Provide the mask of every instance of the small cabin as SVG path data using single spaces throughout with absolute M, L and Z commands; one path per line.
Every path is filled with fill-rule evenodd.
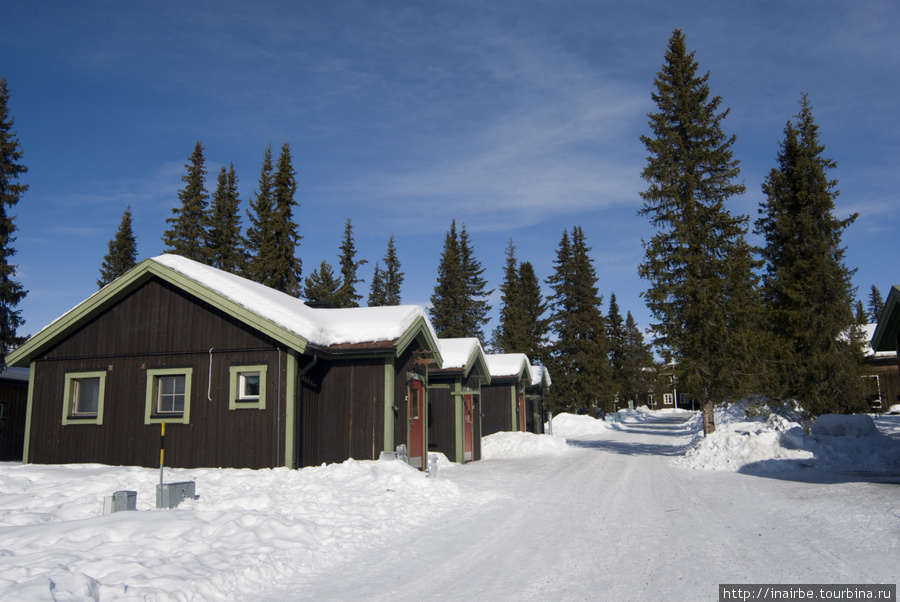
M 490 385 L 482 385 L 482 435 L 486 436 L 501 431 L 527 431 L 528 419 L 526 405 L 525 388 L 532 385 L 531 366 L 526 354 L 515 353 L 511 354 L 490 354 L 485 357 L 490 375 Z
M 44 328 L 6 358 L 10 365 L 28 367 L 30 373 L 23 461 L 34 463 L 94 463 L 153 467 L 158 465 L 160 437 L 164 422 L 166 466 L 251 468 L 298 467 L 356 459 L 377 459 L 381 453 L 406 444 L 411 464 L 426 467 L 428 365 L 441 363 L 436 336 L 422 307 L 414 306 L 332 309 L 311 308 L 299 299 L 235 275 L 173 254 L 147 259 Z
M 462 463 L 479 460 L 481 456 L 481 386 L 491 383 L 483 350 L 477 338 L 438 339 L 438 343 L 443 363 L 439 369 L 430 369 L 428 377 L 428 450 L 443 453 L 451 461 Z
M 548 369 L 543 366 L 537 365 L 531 367 L 531 384 L 525 387 L 525 401 L 526 431 L 538 434 L 544 434 L 544 412 L 543 405 L 552 383 Z

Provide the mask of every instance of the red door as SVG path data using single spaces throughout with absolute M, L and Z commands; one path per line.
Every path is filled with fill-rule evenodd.
M 464 432 L 464 462 L 471 462 L 474 458 L 474 449 L 473 442 L 474 438 L 473 415 L 473 395 L 463 395 L 464 411 L 464 422 L 463 426 Z
M 412 380 L 409 385 L 409 460 L 411 465 L 420 469 L 424 467 L 425 432 L 424 425 L 424 391 L 423 382 L 416 380 Z

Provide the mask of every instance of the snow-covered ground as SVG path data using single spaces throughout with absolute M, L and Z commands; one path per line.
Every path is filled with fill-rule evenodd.
M 635 410 L 620 413 L 621 422 L 602 422 L 586 416 L 560 415 L 553 420 L 554 436 L 504 432 L 484 439 L 484 461 L 461 466 L 440 458 L 438 479 L 432 479 L 399 461 L 351 462 L 300 470 L 168 470 L 166 481 L 195 480 L 198 498 L 171 510 L 155 510 L 156 470 L 92 465 L 41 466 L 0 463 L 0 599 L 28 600 L 537 599 L 715 599 L 717 583 L 896 583 L 900 553 L 900 416 L 877 417 L 874 426 L 836 418 L 807 435 L 786 417 L 748 419 L 734 406 L 717 414 L 718 431 L 708 439 L 697 438 L 698 418 L 690 413 Z M 138 511 L 102 515 L 102 498 L 118 490 L 136 490 Z

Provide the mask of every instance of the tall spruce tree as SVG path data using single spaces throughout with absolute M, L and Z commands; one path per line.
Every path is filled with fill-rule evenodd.
M 526 321 L 524 302 L 520 293 L 520 277 L 518 263 L 515 254 L 515 245 L 511 239 L 506 248 L 506 259 L 503 272 L 503 280 L 499 288 L 501 293 L 498 324 L 492 335 L 491 347 L 498 353 L 527 353 L 529 327 Z
M 855 321 L 858 326 L 863 326 L 869 323 L 869 316 L 866 312 L 864 308 L 863 304 L 861 300 L 857 300 L 855 306 Z
M 207 263 L 208 235 L 207 230 L 208 222 L 207 207 L 209 198 L 205 186 L 206 170 L 202 144 L 198 141 L 193 152 L 189 158 L 189 163 L 185 164 L 186 172 L 182 177 L 185 186 L 177 193 L 181 205 L 172 209 L 173 217 L 165 219 L 172 227 L 165 231 L 161 241 L 166 245 L 165 252 L 177 254 L 202 263 Z
M 616 387 L 616 400 L 624 400 L 621 391 L 624 373 L 626 338 L 625 324 L 620 312 L 615 293 L 611 293 L 608 313 L 606 318 L 607 334 L 609 341 L 609 357 L 612 383 Z
M 239 208 L 240 201 L 237 186 L 238 179 L 232 163 L 228 170 L 223 166 L 218 175 L 216 191 L 213 195 L 209 224 L 207 253 L 210 264 L 214 267 L 236 274 L 244 274 L 247 257 L 243 238 L 241 234 L 241 222 Z
M 10 264 L 10 260 L 17 252 L 12 246 L 17 228 L 7 209 L 15 206 L 30 186 L 21 182 L 19 178 L 29 170 L 21 162 L 23 153 L 17 137 L 17 133 L 13 130 L 14 121 L 8 106 L 10 94 L 5 77 L 0 80 L 0 368 L 5 367 L 5 358 L 9 351 L 21 344 L 24 338 L 17 335 L 17 329 L 24 324 L 20 310 L 15 309 L 28 293 L 14 278 L 16 274 L 16 265 Z
M 465 310 L 467 293 L 466 282 L 462 267 L 458 235 L 454 219 L 446 236 L 438 270 L 438 278 L 431 299 L 431 306 L 429 313 L 433 327 L 438 335 L 443 338 L 457 338 L 470 336 L 467 332 L 462 315 Z
M 669 41 L 662 70 L 657 74 L 653 96 L 658 111 L 648 115 L 652 136 L 640 137 L 650 155 L 641 176 L 650 186 L 641 195 L 645 204 L 639 212 L 659 231 L 644 244 L 646 255 L 638 271 L 651 285 L 643 295 L 657 323 L 652 325 L 663 355 L 675 358 L 679 389 L 701 402 L 704 434 L 715 431 L 714 405 L 749 390 L 749 375 L 756 376 L 758 364 L 754 338 L 758 337 L 761 309 L 755 285 L 753 250 L 745 241 L 748 217 L 731 215 L 724 205 L 728 199 L 745 191 L 744 185 L 736 181 L 741 171 L 731 149 L 736 137 L 725 135 L 721 125 L 730 110 L 720 110 L 721 96 L 710 97 L 709 74 L 699 75 L 694 53 L 687 53 L 683 34 L 676 29 Z
M 297 204 L 295 197 L 297 188 L 296 173 L 292 165 L 292 159 L 289 145 L 284 142 L 280 153 L 273 182 L 274 206 L 275 219 L 273 223 L 277 253 L 276 269 L 272 275 L 273 288 L 298 297 L 301 292 L 302 263 L 296 252 L 302 238 L 299 234 L 293 213 L 294 208 Z
M 101 266 L 100 277 L 97 282 L 98 286 L 102 288 L 135 266 L 137 262 L 137 251 L 136 240 L 132 226 L 132 213 L 129 205 L 124 212 L 114 238 L 108 242 L 108 251 Z
M 283 144 L 276 171 L 273 165 L 271 144 L 266 147 L 259 182 L 259 189 L 250 205 L 248 215 L 250 222 L 246 235 L 249 258 L 245 274 L 250 279 L 288 294 L 300 296 L 302 261 L 296 257 L 296 249 L 302 237 L 298 233 L 298 227 L 293 218 L 293 208 L 297 204 L 294 198 L 297 186 L 296 173 L 292 166 L 289 145 Z
M 554 262 L 555 272 L 547 281 L 555 293 L 548 298 L 551 313 L 550 324 L 556 340 L 550 345 L 548 363 L 554 382 L 546 406 L 552 411 L 570 411 L 582 408 L 589 411 L 595 406 L 611 411 L 614 396 L 608 359 L 609 345 L 604 318 L 601 311 L 602 298 L 598 295 L 597 278 L 582 229 L 577 226 L 572 229 L 571 242 L 567 230 L 563 234 Z
M 771 170 L 762 187 L 767 200 L 761 204 L 756 230 L 766 238 L 762 254 L 766 262 L 763 291 L 770 325 L 778 343 L 778 385 L 773 394 L 796 399 L 811 414 L 865 411 L 865 392 L 861 377 L 862 356 L 855 326 L 853 272 L 845 266 L 841 237 L 843 231 L 857 218 L 856 213 L 843 220 L 834 216 L 837 181 L 829 179 L 828 171 L 837 164 L 823 155 L 825 147 L 820 142 L 809 99 L 803 95 L 795 124 L 788 120 L 775 167 Z
M 340 250 L 339 262 L 341 274 L 341 285 L 339 293 L 339 301 L 337 306 L 347 308 L 359 307 L 359 302 L 363 296 L 356 291 L 356 284 L 363 282 L 357 275 L 358 268 L 368 262 L 364 259 L 356 261 L 356 250 L 353 236 L 351 219 L 348 218 L 345 225 L 344 238 Z
M 384 257 L 385 269 L 383 274 L 385 291 L 386 295 L 385 305 L 393 306 L 401 304 L 401 288 L 406 276 L 401 270 L 401 266 L 397 252 L 394 235 L 392 234 L 389 239 L 386 253 Z
M 304 287 L 304 296 L 311 301 L 315 301 L 328 306 L 335 307 L 339 307 L 343 299 L 341 289 L 341 280 L 335 276 L 333 269 L 327 261 L 323 260 L 319 267 L 312 272 L 305 280 Z
M 370 292 L 367 301 L 367 306 L 372 307 L 383 306 L 387 305 L 387 297 L 385 287 L 385 274 L 381 270 L 379 262 L 376 261 L 370 286 Z
M 517 263 L 514 244 L 511 239 L 508 244 L 503 280 L 500 286 L 501 300 L 499 323 L 492 333 L 491 347 L 498 353 L 523 353 L 535 364 L 544 364 L 549 330 L 549 320 L 545 315 L 548 308 L 531 262 Z
M 526 328 L 526 340 L 521 352 L 526 354 L 533 363 L 543 365 L 546 361 L 546 357 L 550 326 L 549 319 L 546 315 L 549 305 L 545 302 L 539 281 L 530 262 L 521 262 L 519 268 L 519 297 Z
M 381 270 L 377 262 L 374 270 L 368 302 L 368 306 L 395 306 L 401 304 L 401 287 L 405 277 L 400 268 L 400 264 L 395 245 L 395 238 L 393 233 L 388 242 L 387 250 L 383 259 L 385 263 L 385 269 Z
M 884 302 L 881 294 L 878 288 L 874 285 L 872 285 L 869 297 L 868 310 L 870 318 L 872 323 L 877 323 L 879 320 L 884 308 Z
M 487 302 L 487 298 L 493 293 L 493 289 L 486 291 L 487 281 L 482 277 L 485 270 L 480 262 L 475 258 L 474 249 L 464 223 L 459 234 L 459 243 L 460 265 L 464 279 L 465 289 L 464 306 L 461 318 L 467 337 L 475 337 L 483 341 L 484 335 L 482 328 L 489 322 L 488 313 L 492 308 Z
M 272 150 L 270 143 L 265 149 L 257 190 L 250 204 L 247 216 L 249 221 L 246 235 L 248 259 L 245 269 L 245 275 L 255 282 L 271 286 L 274 280 L 273 275 L 276 268 L 278 251 L 274 231 L 273 223 L 276 219 L 274 202 Z

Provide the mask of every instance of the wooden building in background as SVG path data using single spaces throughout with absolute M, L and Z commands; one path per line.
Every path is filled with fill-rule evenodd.
M 428 450 L 443 453 L 449 460 L 459 463 L 479 460 L 481 456 L 482 421 L 481 416 L 481 386 L 491 384 L 483 350 L 477 338 L 438 339 L 443 364 L 440 368 L 429 370 L 428 379 Z
M 29 370 L 22 368 L 11 367 L 0 372 L 0 461 L 21 461 L 23 457 L 27 408 Z
M 532 385 L 531 368 L 527 355 L 521 354 L 488 354 L 486 360 L 490 376 L 490 384 L 482 386 L 482 435 L 486 436 L 501 431 L 526 431 L 528 423 L 525 392 L 526 387 Z
M 30 368 L 23 461 L 37 463 L 94 463 L 158 467 L 161 423 L 165 422 L 166 465 L 174 467 L 228 467 L 239 468 L 298 467 L 355 459 L 377 459 L 382 451 L 393 451 L 398 444 L 407 445 L 412 464 L 425 467 L 427 444 L 427 369 L 429 361 L 441 362 L 435 335 L 423 309 L 417 306 L 343 309 L 313 309 L 298 299 L 237 276 L 171 254 L 145 260 L 41 331 L 6 358 L 9 364 Z
M 543 366 L 531 366 L 531 384 L 525 386 L 525 401 L 526 431 L 538 434 L 544 434 L 544 414 L 543 403 L 547 396 L 552 383 L 548 369 Z
M 893 336 L 893 345 L 888 344 L 890 325 L 893 319 L 893 327 L 898 328 L 897 316 L 887 311 L 888 306 L 886 302 L 882 318 L 886 326 L 881 333 L 881 337 L 876 348 L 875 336 L 880 324 L 870 324 L 865 327 L 864 334 L 864 370 L 865 378 L 870 379 L 870 395 L 869 400 L 872 411 L 876 413 L 887 413 L 892 406 L 900 404 L 900 364 L 898 364 L 897 341 L 897 336 Z M 895 302 L 891 304 L 891 312 L 898 312 L 896 297 Z M 890 295 L 895 295 L 893 289 Z

